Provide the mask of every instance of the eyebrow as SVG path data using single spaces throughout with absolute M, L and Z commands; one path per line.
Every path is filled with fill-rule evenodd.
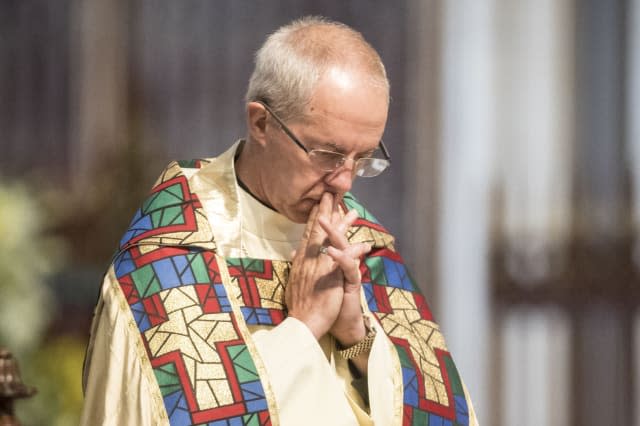
M 329 148 L 334 151 L 337 152 L 344 154 L 346 153 L 344 149 L 340 148 L 335 142 L 327 142 L 319 144 L 325 147 Z
M 309 149 L 320 149 L 332 151 L 340 153 L 344 153 L 344 149 L 340 148 L 335 142 L 320 141 L 322 140 L 317 139 L 312 136 L 304 139 L 309 144 L 311 144 L 313 148 Z
M 347 155 L 346 151 L 342 148 L 338 146 L 335 142 L 318 142 L 311 140 L 314 144 L 314 149 L 324 149 L 342 154 Z M 362 152 L 356 153 L 356 158 L 370 157 L 380 148 L 378 147 Z

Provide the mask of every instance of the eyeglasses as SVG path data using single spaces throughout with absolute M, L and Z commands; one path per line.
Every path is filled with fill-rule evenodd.
M 255 101 L 263 105 L 280 126 L 286 135 L 299 147 L 307 153 L 312 164 L 323 172 L 332 172 L 343 166 L 347 159 L 345 155 L 337 152 L 320 149 L 307 149 L 293 133 L 265 102 L 261 101 Z M 381 139 L 378 147 L 385 158 L 362 157 L 354 161 L 354 174 L 360 177 L 374 177 L 379 175 L 390 166 L 390 156 L 387 149 Z

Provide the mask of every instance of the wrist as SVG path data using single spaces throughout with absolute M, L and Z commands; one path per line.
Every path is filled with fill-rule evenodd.
M 318 341 L 323 335 L 327 333 L 327 328 L 325 324 L 321 321 L 319 321 L 316 317 L 307 315 L 298 315 L 295 313 L 289 312 L 287 316 L 295 319 L 305 325 L 312 334 Z
M 342 345 L 338 344 L 338 353 L 345 359 L 349 360 L 353 360 L 369 353 L 373 344 L 374 338 L 375 340 L 376 330 L 370 326 L 366 321 L 365 323 L 366 331 L 366 335 L 361 339 L 355 343 L 347 346 Z
M 340 349 L 346 348 L 354 345 L 365 338 L 369 330 L 369 328 L 365 323 L 361 315 L 359 321 L 355 322 L 352 326 L 347 328 L 337 329 L 332 330 L 332 334 L 336 340 L 339 348 Z

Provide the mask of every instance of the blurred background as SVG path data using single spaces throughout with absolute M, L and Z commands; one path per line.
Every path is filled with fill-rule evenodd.
M 397 244 L 439 319 L 483 425 L 640 425 L 640 4 L 640 0 L 285 0 L 93 1 L 4 0 L 0 2 L 0 345 L 9 348 L 19 360 L 24 381 L 39 388 L 36 396 L 16 403 L 24 425 L 77 425 L 82 401 L 81 370 L 93 310 L 102 277 L 119 239 L 140 201 L 168 160 L 215 156 L 244 134 L 243 97 L 255 52 L 267 34 L 295 17 L 318 13 L 358 28 L 381 54 L 391 81 L 392 104 L 385 139 L 393 159 L 392 169 L 377 179 L 358 183 L 353 191 L 397 237 Z

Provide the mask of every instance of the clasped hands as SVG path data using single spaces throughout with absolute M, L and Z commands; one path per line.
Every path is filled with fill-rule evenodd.
M 364 324 L 360 302 L 361 275 L 359 270 L 360 258 L 371 250 L 371 245 L 364 243 L 351 244 L 346 237 L 346 231 L 357 218 L 357 212 L 353 210 L 344 215 L 340 212 L 336 197 L 330 193 L 324 193 L 319 204 L 312 209 L 300 244 L 294 255 L 285 294 L 285 301 L 289 315 L 303 322 L 317 339 L 329 332 L 340 344 L 346 347 L 354 345 L 365 337 L 367 332 Z

